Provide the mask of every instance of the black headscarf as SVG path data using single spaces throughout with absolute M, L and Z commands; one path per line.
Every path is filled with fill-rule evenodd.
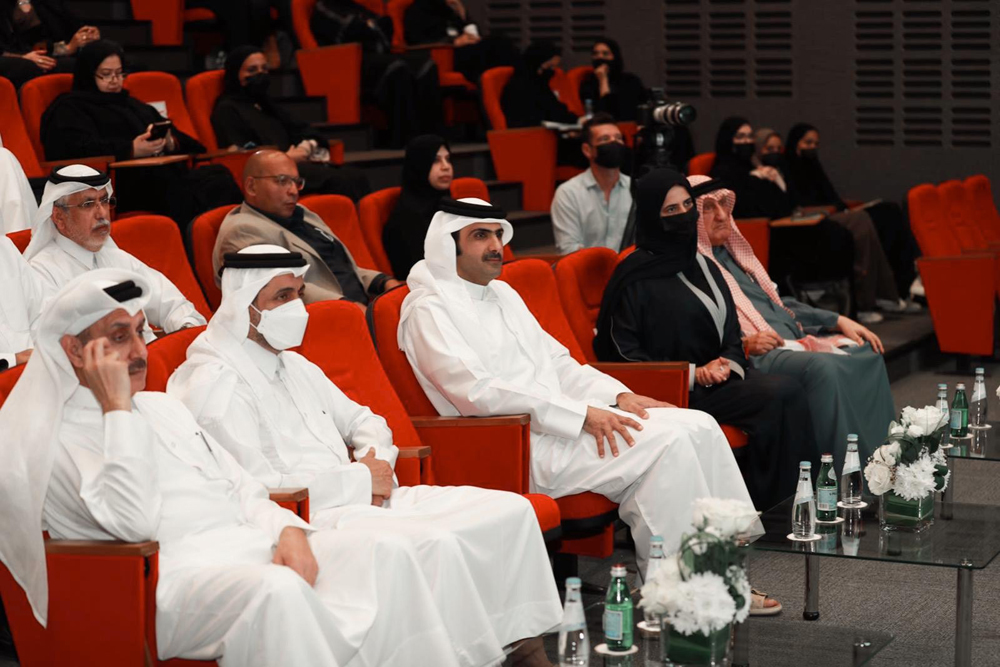
M 246 87 L 241 84 L 239 78 L 239 72 L 243 64 L 251 55 L 262 52 L 260 48 L 252 45 L 239 46 L 229 53 L 225 63 L 224 74 L 224 86 L 222 95 L 219 99 L 224 97 L 244 101 L 251 101 L 257 104 L 266 112 L 270 114 L 276 114 L 275 109 L 267 93 L 255 95 Z
M 124 69 L 125 59 L 123 48 L 116 42 L 102 39 L 86 45 L 77 52 L 73 76 L 72 90 L 76 92 L 84 92 L 97 93 L 101 95 L 121 95 L 128 98 L 128 93 L 123 89 L 121 93 L 103 93 L 99 91 L 95 78 L 95 74 L 101 63 L 108 57 L 115 55 L 119 56 Z
M 524 52 L 521 61 L 521 68 L 523 72 L 535 78 L 540 78 L 537 73 L 542 64 L 561 53 L 559 49 L 553 42 L 546 40 L 539 40 L 531 42 Z
M 733 140 L 740 127 L 750 124 L 748 120 L 742 117 L 733 116 L 725 119 L 721 124 L 717 133 L 715 144 L 715 151 L 717 160 L 725 156 L 731 156 L 735 157 L 733 146 Z
M 594 349 L 599 359 L 615 358 L 611 348 L 614 344 L 610 336 L 610 322 L 626 289 L 633 283 L 640 280 L 671 277 L 695 265 L 697 252 L 697 207 L 692 208 L 694 215 L 684 214 L 662 218 L 661 213 L 664 200 L 669 190 L 678 185 L 683 187 L 694 200 L 695 195 L 685 176 L 671 169 L 656 169 L 638 181 L 635 193 L 637 249 L 619 264 L 605 290 L 598 318 Z
M 810 131 L 819 131 L 816 127 L 806 123 L 798 123 L 791 128 L 785 146 L 785 160 L 788 166 L 786 177 L 788 192 L 793 206 L 818 206 L 833 205 L 839 209 L 847 207 L 826 174 L 821 163 L 816 155 L 802 157 L 797 152 L 797 144 Z
M 595 45 L 600 44 L 604 44 L 608 46 L 615 58 L 609 64 L 609 75 L 611 80 L 614 81 L 618 79 L 624 71 L 624 65 L 622 53 L 620 46 L 617 41 L 609 38 L 602 38 L 595 41 Z
M 407 143 L 402 176 L 402 190 L 398 201 L 383 230 L 383 245 L 392 266 L 394 276 L 401 280 L 405 279 L 413 265 L 422 258 L 424 237 L 441 200 L 449 191 L 436 190 L 429 182 L 429 174 L 439 150 L 443 146 L 450 152 L 450 147 L 446 140 L 436 135 L 420 135 Z

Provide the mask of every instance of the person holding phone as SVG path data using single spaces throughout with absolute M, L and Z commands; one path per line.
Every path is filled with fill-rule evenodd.
M 73 71 L 75 54 L 80 48 L 101 38 L 98 27 L 83 24 L 77 15 L 68 8 L 63 0 L 0 0 L 0 75 L 10 79 L 17 89 L 25 82 L 43 74 Z

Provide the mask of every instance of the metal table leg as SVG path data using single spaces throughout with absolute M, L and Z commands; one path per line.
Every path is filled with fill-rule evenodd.
M 733 652 L 732 667 L 749 667 L 750 663 L 749 658 L 750 628 L 749 624 L 750 620 L 749 617 L 743 622 L 735 625 L 733 635 Z M 750 576 L 750 552 L 749 548 L 743 547 L 743 565 L 749 581 Z
M 958 571 L 956 614 L 955 659 L 955 667 L 971 667 L 973 596 L 973 571 L 969 562 L 965 561 Z
M 819 557 L 814 554 L 805 555 L 805 608 L 803 612 L 803 618 L 808 621 L 813 621 L 818 620 L 820 616 L 819 609 Z
M 949 520 L 953 518 L 953 504 L 955 477 L 955 457 L 947 456 L 946 459 L 948 468 L 950 472 L 949 482 L 945 490 L 940 494 L 942 506 L 941 511 L 941 518 L 945 520 Z

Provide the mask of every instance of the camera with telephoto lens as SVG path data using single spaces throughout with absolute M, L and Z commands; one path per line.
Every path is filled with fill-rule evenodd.
M 647 127 L 655 125 L 687 126 L 697 119 L 697 111 L 693 106 L 679 101 L 669 102 L 662 88 L 651 88 L 649 91 L 650 103 L 638 106 L 638 125 Z

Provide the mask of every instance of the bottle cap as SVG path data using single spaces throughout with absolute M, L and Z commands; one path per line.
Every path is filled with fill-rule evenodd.
M 938 385 L 938 389 L 941 390 L 947 390 L 947 384 L 945 383 L 939 383 Z
M 965 384 L 963 383 L 957 383 L 956 388 L 956 390 L 964 390 L 965 388 Z
M 848 434 L 847 438 L 848 442 L 857 442 L 858 440 L 858 436 L 859 435 L 851 433 L 853 434 Z
M 578 577 L 568 577 L 566 580 L 566 588 L 574 587 L 578 588 L 582 586 L 582 580 Z
M 799 465 L 800 469 L 811 469 L 811 462 L 809 461 L 800 461 Z
M 625 577 L 627 573 L 626 565 L 622 564 L 614 564 L 611 569 L 611 577 Z
M 826 453 L 821 455 L 821 462 L 825 463 L 832 462 L 833 458 L 832 454 Z
M 982 375 L 985 373 L 985 369 L 982 367 L 976 367 L 975 371 L 977 375 Z
M 664 540 L 663 536 L 655 535 L 650 538 L 650 544 L 653 545 L 657 544 L 661 546 L 663 545 Z

